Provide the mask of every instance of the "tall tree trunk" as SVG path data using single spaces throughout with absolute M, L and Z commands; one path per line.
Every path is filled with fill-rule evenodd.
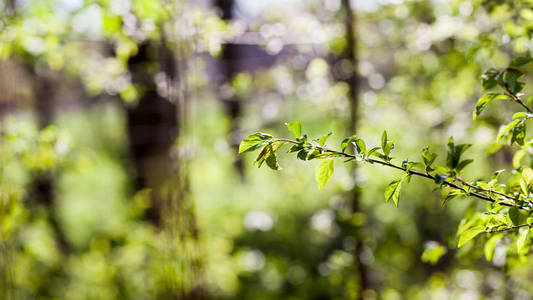
M 241 156 L 237 154 L 241 135 L 239 120 L 242 113 L 242 102 L 240 98 L 233 93 L 227 94 L 223 91 L 219 91 L 219 94 L 224 104 L 225 109 L 230 121 L 230 127 L 229 136 L 230 144 L 233 149 L 235 154 L 234 161 L 234 166 L 242 178 L 244 175 L 244 166 Z M 223 76 L 223 84 L 219 85 L 223 88 L 231 84 L 231 79 L 237 74 L 235 64 L 239 58 L 239 45 L 235 43 L 229 42 L 223 45 L 221 60 L 221 65 Z M 228 22 L 232 20 L 233 16 L 234 0 L 216 0 L 215 5 L 220 11 L 222 19 Z
M 189 194 L 187 159 L 181 149 L 185 148 L 180 142 L 186 115 L 185 106 L 186 96 L 183 92 L 180 99 L 175 98 L 176 89 L 184 89 L 183 70 L 177 67 L 182 63 L 176 60 L 173 51 L 166 46 L 164 37 L 160 44 L 146 43 L 140 46 L 137 55 L 131 58 L 128 65 L 134 83 L 142 88 L 143 93 L 135 106 L 127 110 L 127 123 L 132 163 L 136 173 L 135 190 L 149 188 L 151 204 L 144 217 L 167 239 L 167 249 L 161 249 L 165 259 L 162 268 L 167 273 L 166 290 L 159 297 L 163 299 L 206 299 L 201 277 L 202 265 L 199 255 L 198 232 L 193 204 Z M 159 64 L 158 73 L 148 71 L 153 64 Z
M 357 46 L 355 27 L 356 17 L 350 5 L 350 0 L 342 0 L 342 5 L 344 12 L 344 22 L 346 33 L 346 47 L 340 59 L 345 60 L 352 65 L 352 72 L 343 79 L 349 86 L 349 93 L 348 98 L 350 102 L 350 114 L 348 128 L 348 135 L 352 135 L 356 134 L 357 129 L 359 98 L 359 88 Z M 368 267 L 362 259 L 364 250 L 364 237 L 360 226 L 353 228 L 353 236 L 355 240 L 354 266 L 358 272 L 358 283 L 359 289 L 358 298 L 362 300 L 364 291 L 370 288 L 368 276 Z M 361 196 L 361 188 L 355 184 L 349 195 L 350 206 L 352 214 L 361 212 L 360 202 Z M 356 179 L 356 164 L 351 164 L 351 171 L 354 183 Z
M 154 78 L 155 74 L 149 73 L 150 65 L 161 56 L 157 45 L 146 43 L 139 47 L 137 55 L 131 58 L 128 64 L 129 69 L 132 75 L 132 80 L 134 84 L 141 86 L 143 93 L 138 100 L 137 104 L 127 109 L 127 127 L 130 145 L 130 152 L 135 173 L 134 187 L 136 191 L 146 188 L 158 189 L 163 181 L 169 177 L 172 172 L 170 152 L 177 135 L 178 125 L 176 115 L 176 106 L 158 92 Z M 153 194 L 152 202 L 145 215 L 146 219 L 159 228 L 162 224 L 160 212 L 160 203 Z M 173 60 L 168 62 L 167 70 L 161 70 L 162 80 L 166 80 L 167 75 L 170 78 L 174 76 L 174 71 L 171 67 L 174 62 Z
M 33 81 L 34 99 L 34 104 L 38 120 L 38 125 L 40 130 L 52 125 L 54 116 L 54 99 L 56 95 L 54 91 L 58 89 L 58 81 L 54 79 L 54 74 L 52 70 L 46 69 L 38 73 L 35 66 L 26 66 Z M 64 254 L 68 254 L 72 250 L 64 232 L 59 223 L 55 209 L 55 189 L 53 177 L 50 171 L 38 171 L 35 175 L 30 194 L 36 203 L 45 207 L 48 214 L 49 221 L 54 231 L 57 243 L 60 249 Z

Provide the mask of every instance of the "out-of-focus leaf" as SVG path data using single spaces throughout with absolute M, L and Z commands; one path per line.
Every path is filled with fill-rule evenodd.
M 484 246 L 484 254 L 487 260 L 488 261 L 492 261 L 494 254 L 494 249 L 498 241 L 502 239 L 503 235 L 501 234 L 495 234 L 490 238 L 488 239 Z
M 478 101 L 476 105 L 475 110 L 473 115 L 473 119 L 475 119 L 478 117 L 488 104 L 495 100 L 506 99 L 508 98 L 507 95 L 499 93 L 487 93 L 482 96 Z
M 460 248 L 466 243 L 474 238 L 481 233 L 485 232 L 485 226 L 475 226 L 471 228 L 466 230 L 459 235 L 459 241 L 457 247 Z
M 327 160 L 323 160 L 317 165 L 315 176 L 316 180 L 319 190 L 321 190 L 326 184 L 334 173 L 334 161 L 331 159 L 325 159 Z

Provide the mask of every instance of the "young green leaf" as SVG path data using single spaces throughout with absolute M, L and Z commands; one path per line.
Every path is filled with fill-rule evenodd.
M 526 135 L 526 129 L 525 124 L 523 121 L 514 126 L 511 132 L 511 144 L 515 142 L 519 145 L 523 146 L 525 141 Z
M 517 225 L 520 223 L 520 214 L 517 208 L 515 207 L 511 207 L 508 212 L 509 219 L 511 220 L 512 224 L 516 226 Z
M 240 143 L 239 148 L 239 154 L 245 153 L 246 152 L 253 151 L 267 144 L 272 141 L 273 137 L 274 136 L 264 133 L 259 133 L 261 132 L 253 134 L 247 137 Z
M 386 157 L 389 158 L 391 150 L 394 149 L 394 145 L 393 141 L 387 141 L 384 149 L 383 150 Z M 391 159 L 386 159 L 389 160 Z
M 319 145 L 323 147 L 324 146 L 326 141 L 332 133 L 329 133 L 329 134 L 322 136 L 318 141 Z
M 449 201 L 458 196 L 462 195 L 462 192 L 458 190 L 450 188 L 443 188 L 442 191 L 441 206 L 444 207 Z
M 474 121 L 481 113 L 489 103 L 495 100 L 506 99 L 508 98 L 507 95 L 499 93 L 487 93 L 480 98 L 477 103 L 475 109 L 473 116 Z
M 262 149 L 253 164 L 257 164 L 260 168 L 264 162 L 272 169 L 275 170 L 279 170 L 281 169 L 277 161 L 276 153 L 277 149 L 277 147 L 275 143 L 271 143 L 267 145 Z
M 527 99 L 526 104 L 526 106 L 529 107 L 533 101 L 533 96 L 531 96 Z
M 519 57 L 512 60 L 509 65 L 511 67 L 520 67 L 529 63 L 532 61 L 533 61 L 533 58 L 527 57 Z
M 466 243 L 474 238 L 481 233 L 485 232 L 485 226 L 475 226 L 471 228 L 466 230 L 459 235 L 459 241 L 457 247 L 460 248 Z
M 366 151 L 366 145 L 364 141 L 365 140 L 360 139 L 356 139 L 354 143 L 358 154 L 361 156 L 364 156 Z
M 285 123 L 285 124 L 290 131 L 294 134 L 296 138 L 300 138 L 301 136 L 301 123 L 299 122 L 293 122 L 289 123 Z
M 380 147 L 375 147 L 369 150 L 368 151 L 366 156 L 368 157 L 373 156 L 379 157 L 384 156 L 376 151 L 380 149 Z
M 275 144 L 271 144 L 269 148 L 270 148 L 266 155 L 266 162 L 269 167 L 274 170 L 281 170 L 281 168 L 278 163 L 276 155 L 276 151 L 277 147 Z
M 458 165 L 456 169 L 458 173 L 462 171 L 466 166 L 473 162 L 473 159 L 467 159 L 462 161 L 458 164 Z
M 306 161 L 305 160 L 307 159 L 308 153 L 311 151 L 308 149 L 303 149 L 298 152 L 297 157 L 298 159 Z
M 524 246 L 525 246 L 530 229 L 529 226 L 528 228 L 524 230 L 521 232 L 520 233 L 517 239 L 517 251 L 520 255 L 525 250 Z
M 453 137 L 450 137 L 448 143 L 448 145 L 447 166 L 452 169 L 456 169 L 458 167 L 460 160 L 461 156 L 467 149 L 471 147 L 471 144 L 463 144 L 455 145 L 453 139 Z
M 432 153 L 429 149 L 429 147 L 425 147 L 422 151 L 421 153 L 425 167 L 428 172 L 433 170 L 431 167 L 438 155 L 436 153 Z
M 527 118 L 528 116 L 528 114 L 524 112 L 519 112 L 515 113 L 512 117 L 512 119 L 520 119 Z
M 488 261 L 492 261 L 494 254 L 494 249 L 498 241 L 502 239 L 503 235 L 501 234 L 496 234 L 489 238 L 485 244 L 484 249 L 484 253 L 487 260 Z
M 288 153 L 298 152 L 299 151 L 305 148 L 301 147 L 303 146 L 297 145 L 293 145 L 288 151 Z
M 307 160 L 311 160 L 316 158 L 320 156 L 321 154 L 320 150 L 316 148 L 312 149 L 314 150 L 309 151 L 309 153 L 308 153 L 306 158 Z
M 482 78 L 482 92 L 485 91 L 489 90 L 496 86 L 498 83 L 499 77 L 501 76 L 499 71 L 495 69 L 489 69 L 481 76 Z
M 519 123 L 522 121 L 518 119 L 516 120 L 514 120 L 503 127 L 499 132 L 497 136 L 497 142 L 498 142 L 507 134 Z
M 522 90 L 525 84 L 524 83 L 519 81 L 524 75 L 521 71 L 512 68 L 508 68 L 504 73 L 503 78 L 505 85 L 513 94 L 516 94 Z
M 356 137 L 354 134 L 353 136 L 345 138 L 341 143 L 341 150 L 344 154 L 345 150 L 350 143 L 356 139 Z
M 401 188 L 402 183 L 404 182 L 409 175 L 406 175 L 401 178 L 397 179 L 393 181 L 386 187 L 385 192 L 385 198 L 386 202 L 388 202 L 392 200 L 396 207 L 400 206 L 399 205 L 399 199 Z
M 334 161 L 331 159 L 325 159 L 320 162 L 317 167 L 315 175 L 317 184 L 320 191 L 323 187 L 324 187 L 329 180 L 333 174 L 334 170 Z
M 388 142 L 387 136 L 387 132 L 384 130 L 382 134 L 381 141 L 381 145 L 383 152 L 386 146 L 387 140 Z

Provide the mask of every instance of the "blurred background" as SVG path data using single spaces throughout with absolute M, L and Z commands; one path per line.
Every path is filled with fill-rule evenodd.
M 401 173 L 377 166 L 335 162 L 335 174 L 324 190 L 318 191 L 314 179 L 315 161 L 305 162 L 281 154 L 281 172 L 252 166 L 253 154 L 236 155 L 241 138 L 258 131 L 289 137 L 284 122 L 301 121 L 304 131 L 313 137 L 333 132 L 327 144 L 337 150 L 344 136 L 355 134 L 378 146 L 383 129 L 396 142 L 395 160 L 419 160 L 421 147 L 428 146 L 443 160 L 447 138 L 475 145 L 466 155 L 477 160 L 465 173 L 466 179 L 487 178 L 496 170 L 512 166 L 512 151 L 493 144 L 499 125 L 512 115 L 512 107 L 498 103 L 487 109 L 482 119 L 472 122 L 472 110 L 480 94 L 482 72 L 490 67 L 503 68 L 513 57 L 529 55 L 533 49 L 533 1 L 494 0 L 372 0 L 3 0 L 0 4 L 0 290 L 1 299 L 531 299 L 533 264 L 512 260 L 505 246 L 497 245 L 493 262 L 486 262 L 481 244 L 471 243 L 457 251 L 455 233 L 462 216 L 485 204 L 458 197 L 442 208 L 441 197 L 430 182 L 415 178 L 403 190 L 399 209 L 384 201 L 384 187 Z

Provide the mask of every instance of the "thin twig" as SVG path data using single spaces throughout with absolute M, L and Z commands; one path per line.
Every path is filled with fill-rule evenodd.
M 486 233 L 491 233 L 502 232 L 516 229 L 524 227 L 532 227 L 533 225 L 529 224 L 522 224 L 520 225 L 512 226 L 504 228 L 492 230 L 487 230 Z
M 418 176 L 433 180 L 435 180 L 435 176 L 429 174 L 416 171 L 399 166 L 393 164 L 387 161 L 383 161 L 369 158 L 364 158 L 354 155 L 329 149 L 324 147 L 312 145 L 310 143 L 306 143 L 305 147 L 309 149 L 315 148 L 325 152 L 333 153 L 347 158 L 360 159 L 370 163 L 374 163 L 389 167 L 396 169 L 401 170 L 409 174 Z M 491 197 L 481 194 L 477 192 L 470 192 L 464 189 L 464 188 L 453 183 L 445 180 L 443 184 L 455 189 L 459 190 L 466 194 L 488 202 L 497 203 L 504 206 L 511 207 L 515 207 L 519 209 L 526 210 L 530 210 L 529 208 L 516 204 L 505 202 L 499 202 Z M 280 138 L 275 138 L 276 141 L 286 142 L 298 145 L 301 144 L 297 141 L 288 139 Z M 515 199 L 511 196 L 507 195 L 505 196 L 510 199 Z

